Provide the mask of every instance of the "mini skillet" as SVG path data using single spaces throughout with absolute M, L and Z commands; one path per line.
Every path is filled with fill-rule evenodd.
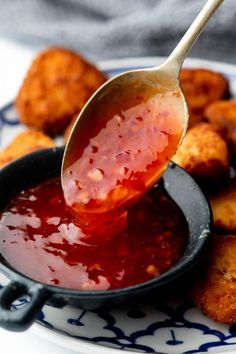
M 67 304 L 87 309 L 94 309 L 105 306 L 113 306 L 129 299 L 143 295 L 149 292 L 160 292 L 166 287 L 178 281 L 191 270 L 198 262 L 210 233 L 212 216 L 208 203 L 204 195 L 192 177 L 171 161 L 161 180 L 160 184 L 181 209 L 188 223 L 189 233 L 188 242 L 184 254 L 173 267 L 158 277 L 141 284 L 120 289 L 101 291 L 78 291 L 44 284 L 28 278 L 9 265 L 0 254 L 0 271 L 12 281 L 7 286 L 0 290 L 0 326 L 6 329 L 14 331 L 22 331 L 26 329 L 34 322 L 38 313 L 45 303 L 55 307 L 62 307 Z M 0 171 L 0 210 L 4 210 L 11 199 L 24 189 L 30 186 L 34 186 L 48 179 L 59 176 L 64 148 L 52 148 L 31 153 L 9 164 Z M 14 312 L 10 310 L 12 303 L 23 295 L 28 295 L 30 299 L 27 305 Z

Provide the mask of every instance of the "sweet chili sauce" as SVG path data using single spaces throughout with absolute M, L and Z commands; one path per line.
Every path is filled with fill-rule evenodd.
M 96 245 L 87 244 L 77 218 L 73 216 L 65 203 L 59 179 L 53 180 L 21 192 L 18 196 L 13 199 L 1 217 L 0 226 L 0 246 L 1 254 L 10 265 L 25 275 L 44 283 L 69 288 L 85 290 L 101 290 L 121 288 L 140 283 L 159 275 L 171 267 L 181 256 L 185 247 L 188 233 L 186 221 L 181 211 L 162 188 L 158 187 L 152 188 L 139 202 L 127 209 L 127 227 L 123 232 L 104 243 Z
M 133 204 L 159 179 L 178 146 L 183 134 L 184 126 L 185 109 L 179 88 L 170 89 L 148 80 L 144 81 L 129 78 L 128 82 L 124 81 L 109 91 L 101 94 L 95 106 L 85 111 L 78 123 L 78 128 L 65 161 L 65 168 L 62 177 L 62 185 L 66 202 L 77 214 L 80 224 L 91 243 L 100 243 L 121 232 L 126 227 L 127 207 Z

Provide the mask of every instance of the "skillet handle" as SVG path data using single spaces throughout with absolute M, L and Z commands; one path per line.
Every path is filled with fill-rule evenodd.
M 46 302 L 50 295 L 48 291 L 42 285 L 38 284 L 33 284 L 29 287 L 25 284 L 20 283 L 16 281 L 12 281 L 6 286 L 0 290 L 0 327 L 8 330 L 15 331 L 23 331 L 27 329 L 34 321 L 38 313 Z M 30 298 L 29 302 L 19 309 L 11 311 L 11 306 L 15 300 L 23 295 L 28 295 Z

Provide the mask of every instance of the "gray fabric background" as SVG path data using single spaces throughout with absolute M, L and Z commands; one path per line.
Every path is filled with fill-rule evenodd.
M 0 0 L 0 37 L 13 39 L 40 49 L 49 45 L 64 45 L 80 51 L 93 60 L 101 60 L 122 57 L 158 55 L 168 55 L 203 5 L 206 0 Z M 222 6 L 214 16 L 207 28 L 190 54 L 190 56 L 219 60 L 236 63 L 236 0 L 225 0 Z

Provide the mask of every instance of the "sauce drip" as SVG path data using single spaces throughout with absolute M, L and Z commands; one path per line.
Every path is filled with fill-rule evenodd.
M 84 290 L 101 290 L 121 288 L 140 283 L 159 275 L 168 269 L 179 259 L 186 245 L 188 230 L 184 216 L 177 205 L 170 199 L 165 191 L 159 187 L 155 187 L 146 194 L 143 199 L 127 210 L 127 229 L 104 244 L 92 245 L 86 243 L 86 238 L 77 221 L 66 206 L 59 180 L 53 180 L 22 192 L 15 198 L 11 202 L 6 210 L 2 215 L 0 225 L 0 241 L 1 253 L 8 263 L 22 273 L 34 279 L 49 284 L 69 288 Z
M 105 234 L 109 237 L 120 232 L 121 218 L 125 228 L 125 211 L 127 207 L 135 203 L 160 177 L 177 148 L 183 134 L 185 113 L 180 89 L 171 90 L 151 81 L 132 80 L 129 78 L 111 91 L 103 92 L 98 99 L 95 105 L 89 110 L 85 110 L 78 123 L 78 128 L 74 134 L 76 138 L 71 144 L 65 161 L 64 172 L 62 176 L 62 184 L 65 198 L 67 205 L 74 209 L 80 218 L 80 224 L 87 236 L 97 242 L 102 241 Z M 99 225 L 96 223 L 99 217 Z

